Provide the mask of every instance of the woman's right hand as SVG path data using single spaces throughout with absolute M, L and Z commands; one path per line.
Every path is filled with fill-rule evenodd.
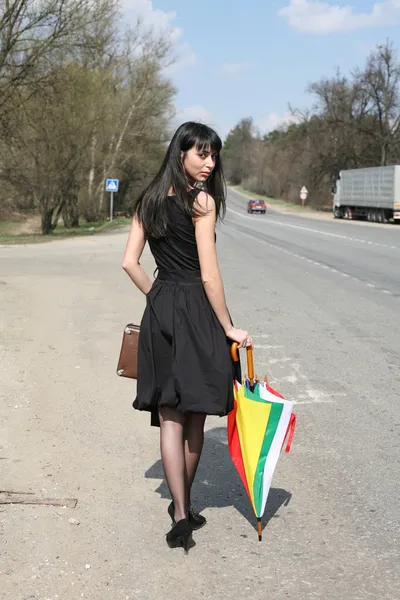
M 238 343 L 239 348 L 243 348 L 253 346 L 253 342 L 247 331 L 236 328 L 232 326 L 226 332 L 226 336 L 233 341 Z

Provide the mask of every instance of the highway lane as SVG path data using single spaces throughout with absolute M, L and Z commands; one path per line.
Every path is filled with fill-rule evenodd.
M 319 220 L 270 211 L 265 215 L 248 215 L 246 211 L 246 198 L 231 190 L 229 191 L 228 220 L 232 227 L 239 227 L 243 234 L 247 231 L 265 241 L 291 253 L 297 258 L 312 262 L 317 266 L 360 281 L 370 288 L 379 290 L 385 294 L 400 295 L 400 226 L 368 224 L 333 220 Z
M 323 222 L 323 226 L 325 231 L 348 237 L 360 237 L 357 232 L 361 234 L 362 230 L 369 229 L 368 235 L 372 241 L 378 242 L 384 244 L 391 242 L 398 246 L 400 226 L 393 224 L 385 224 L 371 223 L 361 220 L 356 220 L 334 219 L 331 212 L 319 212 L 311 213 L 299 211 L 299 213 L 288 211 L 284 211 L 285 215 L 285 223 L 298 225 L 309 226 L 303 221 L 306 220 L 312 228 L 312 223 Z M 250 197 L 246 196 L 231 188 L 228 188 L 228 193 L 229 205 L 234 208 L 238 209 L 245 214 L 247 214 L 247 201 Z M 268 214 L 276 217 L 282 215 L 282 210 L 278 205 L 270 204 L 268 207 Z

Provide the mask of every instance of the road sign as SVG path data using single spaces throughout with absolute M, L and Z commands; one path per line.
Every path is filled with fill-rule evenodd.
M 111 193 L 110 202 L 110 223 L 113 219 L 113 196 L 115 192 L 118 192 L 119 184 L 119 180 L 117 179 L 110 179 L 110 178 L 106 180 L 106 191 Z
M 301 189 L 300 193 L 300 197 L 302 201 L 303 205 L 305 204 L 303 203 L 307 200 L 308 196 L 308 191 L 306 187 L 304 185 Z
M 117 179 L 107 179 L 106 182 L 106 191 L 109 192 L 117 192 L 119 187 L 119 180 Z

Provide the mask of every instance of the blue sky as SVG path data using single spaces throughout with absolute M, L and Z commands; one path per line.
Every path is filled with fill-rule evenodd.
M 332 76 L 337 66 L 346 73 L 356 66 L 362 66 L 370 50 L 388 38 L 394 42 L 400 54 L 400 0 L 309 1 L 301 0 L 125 0 L 130 10 L 141 13 L 147 22 L 168 31 L 174 41 L 178 60 L 169 73 L 178 89 L 176 100 L 177 122 L 190 119 L 201 120 L 217 128 L 222 137 L 243 117 L 252 116 L 260 131 L 265 132 L 285 121 L 288 115 L 288 104 L 301 108 L 311 107 L 312 99 L 305 90 L 308 84 L 325 76 Z

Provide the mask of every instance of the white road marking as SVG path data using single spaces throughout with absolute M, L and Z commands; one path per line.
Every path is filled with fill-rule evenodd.
M 389 245 L 351 237 L 329 232 L 319 230 L 298 225 L 291 224 L 273 220 L 274 221 L 265 221 L 263 222 L 269 225 L 275 225 L 292 228 L 305 231 L 336 238 L 361 243 L 365 243 L 379 247 L 389 248 Z M 240 217 L 245 219 L 249 219 L 255 222 L 253 217 L 248 216 L 236 211 L 229 207 L 227 207 L 227 210 Z M 394 246 L 390 246 L 391 249 L 399 249 L 398 247 Z
M 256 373 L 261 372 L 265 370 L 271 387 L 282 393 L 287 400 L 293 400 L 295 406 L 302 405 L 331 404 L 334 403 L 340 398 L 346 398 L 347 394 L 343 392 L 328 392 L 314 388 L 308 377 L 304 373 L 301 365 L 293 360 L 293 358 L 282 353 L 282 356 L 266 359 L 265 368 L 256 369 Z M 290 369 L 291 373 L 279 376 L 273 376 L 268 372 L 270 367 L 274 366 L 274 370 L 281 368 L 287 373 L 287 363 L 290 363 Z M 298 394 L 291 392 L 287 394 L 287 388 L 288 384 L 302 391 Z M 257 336 L 260 337 L 271 337 L 267 334 Z M 244 377 L 247 374 L 243 373 Z
M 254 349 L 269 350 L 281 349 L 284 347 L 281 345 L 264 345 L 254 344 Z
M 312 404 L 312 405 L 319 404 L 332 404 L 336 401 L 332 400 L 328 400 L 318 401 L 312 400 L 298 401 L 294 400 L 294 406 Z
M 284 357 L 282 358 L 272 358 L 268 359 L 268 364 L 270 365 L 284 363 L 290 362 L 293 360 L 289 357 Z
M 334 403 L 338 397 L 346 398 L 348 394 L 338 392 L 336 393 L 327 393 L 321 390 L 306 388 L 306 394 L 300 394 L 298 400 L 294 400 L 294 403 L 299 405 L 308 404 L 317 404 Z

